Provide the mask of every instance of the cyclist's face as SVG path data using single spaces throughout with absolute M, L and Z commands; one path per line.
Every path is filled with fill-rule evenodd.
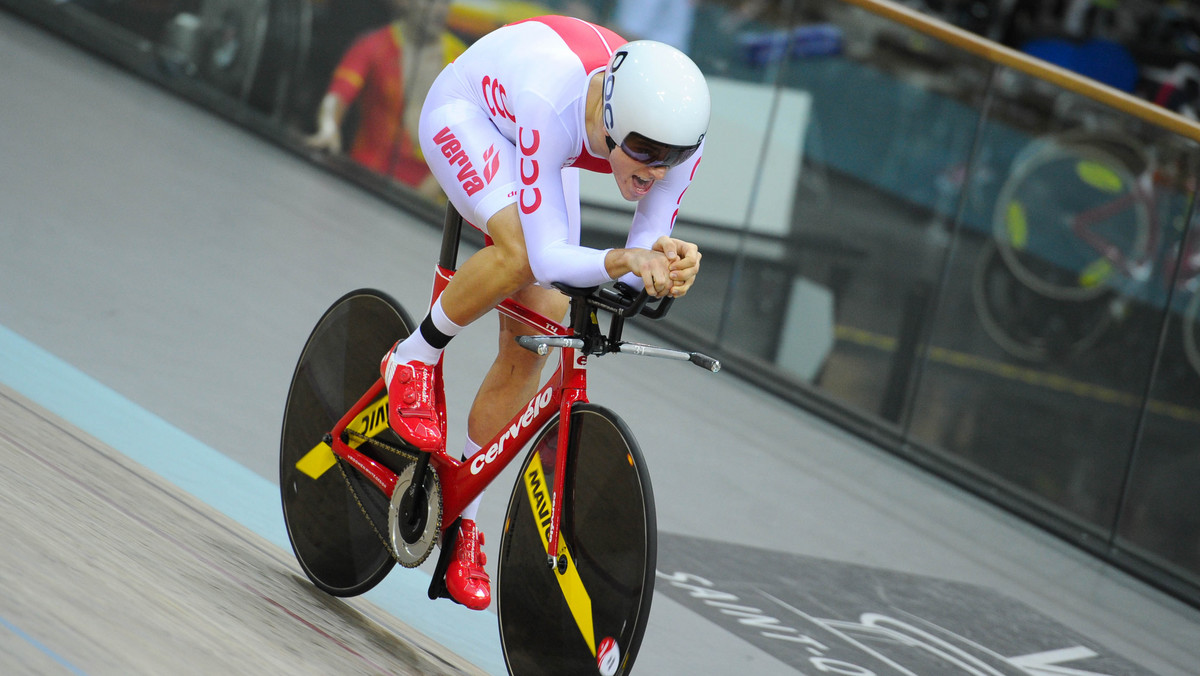
M 635 202 L 645 198 L 653 187 L 655 182 L 664 178 L 668 170 L 666 166 L 649 167 L 631 158 L 621 147 L 617 146 L 612 149 L 609 154 L 609 160 L 613 171 L 613 175 L 624 199 Z

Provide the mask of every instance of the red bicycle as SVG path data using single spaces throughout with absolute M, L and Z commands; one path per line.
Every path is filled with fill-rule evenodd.
M 497 566 L 497 611 L 503 652 L 509 673 L 527 675 L 598 672 L 606 676 L 629 673 L 640 646 L 650 608 L 655 572 L 657 532 L 653 496 L 646 463 L 630 430 L 614 412 L 587 401 L 587 373 L 590 357 L 614 352 L 689 360 L 715 373 L 721 364 L 702 354 L 622 341 L 623 321 L 636 315 L 662 318 L 672 299 L 653 301 L 620 286 L 581 289 L 555 285 L 571 297 L 570 325 L 549 320 L 508 298 L 497 310 L 544 334 L 519 338 L 520 345 L 541 354 L 559 348 L 559 368 L 527 405 L 468 462 L 460 462 L 442 450 L 421 453 L 403 440 L 388 427 L 386 390 L 378 371 L 379 356 L 415 327 L 404 309 L 386 294 L 368 289 L 350 292 L 334 303 L 317 323 L 300 356 L 288 395 L 281 437 L 280 482 L 285 520 L 295 555 L 310 581 L 329 594 L 345 597 L 361 594 L 378 584 L 397 562 L 406 568 L 420 565 L 440 542 L 441 550 L 429 590 L 429 598 L 449 598 L 443 583 L 462 512 L 528 444 L 519 477 L 509 499 Z M 447 214 L 433 297 L 441 293 L 456 269 L 462 219 L 451 207 Z M 598 310 L 612 314 L 606 331 L 598 324 Z M 435 368 L 441 392 L 442 363 Z M 439 418 L 445 432 L 445 408 Z

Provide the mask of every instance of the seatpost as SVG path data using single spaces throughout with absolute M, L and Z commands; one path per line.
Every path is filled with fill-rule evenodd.
M 456 270 L 462 225 L 464 221 L 462 217 L 451 203 L 447 203 L 445 216 L 439 265 L 446 270 Z
M 570 302 L 570 312 L 571 316 L 570 325 L 576 337 L 583 338 L 591 323 L 591 308 L 587 302 L 585 297 L 573 296 Z

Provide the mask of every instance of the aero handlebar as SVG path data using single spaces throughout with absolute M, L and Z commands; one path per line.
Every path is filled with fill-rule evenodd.
M 687 361 L 714 373 L 719 372 L 721 365 L 718 360 L 698 352 L 691 352 L 633 342 L 620 341 L 619 336 L 623 319 L 640 315 L 652 319 L 660 319 L 666 315 L 674 300 L 671 296 L 652 301 L 646 290 L 636 291 L 619 281 L 615 286 L 580 288 L 555 282 L 554 287 L 571 297 L 573 303 L 584 302 L 587 306 L 612 313 L 615 317 L 614 323 L 604 340 L 586 340 L 587 336 L 582 337 L 548 336 L 520 336 L 516 339 L 519 345 L 542 356 L 552 348 L 586 349 L 595 354 L 614 352 Z

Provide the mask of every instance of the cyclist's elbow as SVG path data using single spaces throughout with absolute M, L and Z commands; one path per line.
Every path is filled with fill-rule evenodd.
M 529 258 L 529 265 L 534 281 L 545 287 L 550 287 L 553 282 L 562 281 L 560 266 L 553 263 L 553 256 L 535 256 L 531 255 Z

